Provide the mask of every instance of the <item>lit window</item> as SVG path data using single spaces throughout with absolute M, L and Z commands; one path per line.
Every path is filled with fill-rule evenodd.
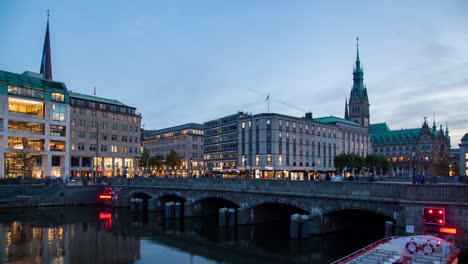
M 266 121 L 267 125 L 270 125 L 271 124 L 271 120 L 269 119 L 267 120 Z
M 279 155 L 278 157 L 278 161 L 279 165 L 282 165 L 282 155 Z
M 259 166 L 259 155 L 256 155 L 256 166 Z
M 245 122 L 242 122 L 242 128 L 245 128 Z

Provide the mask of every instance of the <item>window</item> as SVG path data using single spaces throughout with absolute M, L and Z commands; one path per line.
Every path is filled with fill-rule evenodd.
M 28 122 L 12 120 L 8 120 L 8 131 L 11 132 L 18 132 L 31 134 L 35 134 L 44 135 L 45 130 L 44 129 L 44 124 L 32 122 Z M 3 127 L 3 124 L 4 123 L 0 122 L 0 131 Z
M 20 113 L 17 115 L 21 115 L 25 114 L 29 116 L 34 116 L 38 118 L 43 119 L 45 114 L 45 107 L 43 102 L 40 102 L 29 100 L 14 98 L 10 97 L 9 99 L 8 97 L 8 110 L 9 112 Z
M 282 155 L 279 155 L 278 158 L 278 165 L 280 165 L 281 167 L 282 163 Z
M 107 134 L 101 134 L 101 139 L 103 140 L 107 140 Z
M 97 112 L 95 111 L 91 111 L 91 116 L 96 117 L 97 116 Z
M 81 131 L 79 131 L 78 134 L 78 138 L 85 138 L 85 132 Z
M 44 139 L 25 138 L 19 137 L 8 137 L 8 148 L 15 149 L 21 149 L 40 150 L 44 150 Z
M 95 133 L 90 133 L 90 138 L 92 139 L 96 139 L 97 138 L 97 134 Z
M 61 166 L 61 157 L 59 156 L 52 156 L 51 163 L 53 164 L 51 165 L 57 167 Z
M 59 102 L 63 103 L 65 101 L 64 98 L 65 98 L 64 94 L 56 93 L 51 93 L 52 101 Z
M 8 85 L 8 94 L 36 98 L 40 99 L 44 99 L 44 91 L 28 88 L 15 86 L 11 85 Z
M 270 125 L 271 124 L 271 120 L 269 119 L 267 119 L 266 122 L 267 125 Z
M 50 125 L 50 135 L 55 136 L 66 136 L 66 128 L 65 126 L 57 125 Z
M 127 142 L 127 136 L 122 136 L 122 142 Z
M 76 144 L 75 143 L 71 143 L 71 150 L 75 150 L 76 148 Z
M 242 128 L 245 128 L 245 122 L 242 122 L 242 126 L 241 124 Z
M 128 151 L 128 147 L 121 147 L 121 152 L 123 153 L 127 153 Z
M 107 145 L 101 145 L 100 151 L 101 150 L 103 152 L 107 152 Z
M 111 140 L 113 141 L 117 141 L 118 137 L 117 135 L 112 135 Z
M 267 156 L 267 165 L 270 166 L 272 165 L 272 157 L 269 153 Z
M 86 113 L 85 109 L 80 108 L 79 110 L 79 114 L 81 115 L 85 115 Z
M 50 151 L 65 151 L 66 142 L 64 141 L 49 140 L 51 141 L 49 143 Z
M 117 151 L 117 146 L 113 145 L 111 147 L 111 152 L 116 153 Z
M 89 149 L 91 151 L 96 151 L 96 144 L 90 144 Z
M 84 150 L 85 146 L 85 144 L 83 143 L 78 143 L 78 147 L 77 145 L 78 149 L 79 150 Z
M 86 125 L 86 121 L 85 120 L 81 120 L 80 118 L 79 122 L 79 126 L 81 127 L 85 127 Z
M 72 119 L 71 125 L 72 124 L 74 126 L 76 126 L 76 119 Z
M 255 158 L 255 162 L 256 166 L 259 166 L 259 162 L 260 160 L 259 155 L 256 155 Z
M 106 112 L 102 112 L 102 118 L 108 118 L 108 113 Z

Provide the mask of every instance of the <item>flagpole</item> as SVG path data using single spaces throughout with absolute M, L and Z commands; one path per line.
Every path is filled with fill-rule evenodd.
M 269 105 L 270 100 L 268 95 L 268 113 L 270 113 L 269 107 L 270 103 Z

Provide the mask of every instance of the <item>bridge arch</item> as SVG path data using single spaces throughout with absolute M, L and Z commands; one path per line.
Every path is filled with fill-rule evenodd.
M 344 229 L 351 231 L 356 231 L 360 233 L 368 233 L 381 235 L 381 236 L 385 235 L 386 222 L 389 221 L 395 223 L 395 219 L 384 214 L 371 210 L 360 208 L 347 208 L 343 209 L 330 211 L 322 215 L 322 232 L 325 233 Z
M 192 202 L 193 212 L 194 215 L 213 215 L 218 213 L 220 208 L 232 208 L 236 209 L 240 207 L 237 203 L 233 202 L 230 198 L 222 195 L 204 195 L 195 200 Z

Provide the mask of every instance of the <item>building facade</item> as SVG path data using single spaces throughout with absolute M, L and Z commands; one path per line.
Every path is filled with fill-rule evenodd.
M 412 129 L 390 130 L 386 123 L 376 124 L 372 124 L 370 128 L 373 153 L 383 155 L 387 157 L 391 164 L 391 174 L 395 176 L 412 176 L 414 172 L 415 174 L 423 173 L 432 176 L 442 176 L 449 175 L 450 151 L 450 139 L 448 129 L 444 132 L 441 125 L 438 131 L 435 121 L 431 129 L 425 119 L 421 128 Z
M 311 179 L 321 174 L 327 174 L 331 175 L 335 173 L 334 160 L 335 156 L 341 153 L 355 153 L 364 156 L 370 152 L 370 138 L 366 128 L 351 121 L 335 117 L 331 117 L 312 119 L 312 113 L 308 113 L 302 118 L 273 113 L 265 113 L 254 115 L 241 112 L 235 115 L 228 116 L 205 123 L 205 129 L 204 152 L 206 165 L 210 171 L 216 174 L 221 174 L 225 177 L 233 176 L 238 177 L 273 179 L 287 179 L 302 180 Z
M 468 176 L 468 133 L 466 133 L 461 140 L 461 144 L 459 144 L 460 148 L 460 175 L 463 176 Z
M 460 161 L 460 150 L 459 148 L 457 149 L 451 149 L 450 152 L 450 157 L 449 172 L 449 176 L 459 176 L 460 174 L 460 166 L 461 168 Z
M 364 126 L 349 120 L 344 119 L 332 116 L 328 117 L 317 118 L 313 120 L 324 123 L 332 124 L 336 126 L 340 132 L 340 143 L 338 151 L 338 154 L 356 154 L 362 157 L 366 157 L 367 155 L 372 153 L 372 145 L 370 139 L 370 135 L 367 127 Z
M 212 120 L 204 123 L 204 160 L 208 173 L 213 173 L 222 174 L 226 177 L 233 176 L 237 176 L 238 172 L 237 168 L 238 164 L 238 124 L 240 119 L 248 116 L 249 115 L 243 112 L 239 112 L 236 114 L 227 116 Z
M 102 176 L 111 177 L 121 176 L 128 177 L 134 177 L 137 167 L 137 162 L 140 156 L 141 124 L 141 115 L 136 112 L 136 108 L 128 106 L 116 100 L 76 93 L 70 91 L 70 98 L 71 112 L 70 116 L 71 124 L 71 175 L 75 177 L 83 176 L 88 177 Z
M 50 176 L 65 177 L 69 175 L 70 158 L 69 154 L 70 146 L 70 111 L 68 91 L 64 83 L 43 79 L 41 74 L 26 72 L 22 74 L 0 71 L 0 140 L 1 144 L 0 167 L 0 178 L 17 177 L 27 177 L 42 178 Z M 18 158 L 19 153 L 33 157 L 32 162 L 24 172 L 21 167 L 25 162 Z
M 176 168 L 175 172 L 185 177 L 189 176 L 200 175 L 203 170 L 203 125 L 194 123 L 190 123 L 182 125 L 158 130 L 143 130 L 142 146 L 149 151 L 150 157 L 154 157 L 158 156 L 167 157 L 171 150 L 175 150 L 182 159 L 182 168 Z M 161 176 L 159 171 L 153 168 L 152 173 L 154 175 Z
M 334 172 L 334 156 L 338 153 L 340 133 L 335 125 L 313 121 L 311 112 L 305 118 L 300 118 L 272 113 L 264 113 L 262 114 L 245 116 L 238 121 L 238 170 L 247 177 L 274 179 L 290 179 L 299 180 L 310 179 L 319 173 Z

